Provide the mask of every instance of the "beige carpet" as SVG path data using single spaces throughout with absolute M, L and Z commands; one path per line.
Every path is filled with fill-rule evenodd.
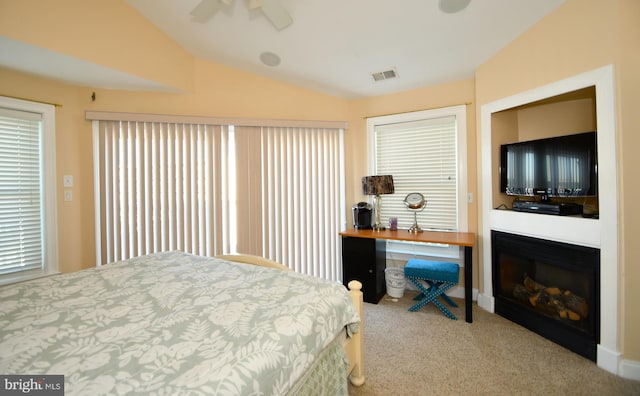
M 595 363 L 497 315 L 485 311 L 473 303 L 474 321 L 471 325 L 464 321 L 463 300 L 455 300 L 460 307 L 450 309 L 459 318 L 456 322 L 447 318 L 431 303 L 416 313 L 406 311 L 413 303 L 412 299 L 416 293 L 406 292 L 403 298 L 395 302 L 386 295 L 378 305 L 365 303 L 365 384 L 360 387 L 349 386 L 349 395 L 581 395 L 640 395 L 640 382 L 622 379 L 597 367 Z

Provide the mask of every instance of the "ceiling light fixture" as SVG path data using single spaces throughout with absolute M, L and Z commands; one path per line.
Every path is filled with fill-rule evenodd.
M 274 67 L 278 66 L 281 62 L 281 58 L 276 54 L 275 53 L 267 51 L 260 54 L 260 59 L 263 64 L 268 65 L 266 66 Z
M 450 14 L 456 13 L 461 11 L 465 9 L 469 4 L 471 0 L 439 0 L 439 8 L 442 12 Z

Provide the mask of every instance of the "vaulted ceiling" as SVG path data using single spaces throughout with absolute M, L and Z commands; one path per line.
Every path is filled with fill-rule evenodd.
M 473 77 L 477 68 L 521 34 L 562 4 L 563 0 L 274 0 L 124 0 L 132 7 L 196 57 L 317 91 L 345 98 L 357 98 L 381 95 Z M 0 65 L 94 87 L 123 89 L 163 89 L 152 82 L 132 77 L 118 71 L 87 63 L 0 37 Z M 265 7 L 276 7 L 287 13 L 293 23 L 279 29 L 273 23 L 274 17 Z M 214 5 L 217 11 L 200 22 L 191 13 L 202 1 Z

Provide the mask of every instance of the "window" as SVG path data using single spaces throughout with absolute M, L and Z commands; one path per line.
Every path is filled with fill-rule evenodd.
M 238 250 L 264 256 L 286 264 L 298 272 L 333 280 L 341 280 L 342 273 L 339 232 L 344 219 L 344 184 L 343 129 L 337 128 L 290 127 L 235 127 L 237 167 L 243 170 L 242 176 L 238 175 L 238 227 L 244 226 L 242 237 L 238 239 Z
M 462 105 L 452 107 L 371 118 L 368 121 L 368 129 L 370 149 L 370 174 L 389 174 L 394 177 L 395 194 L 382 196 L 381 217 L 383 224 L 388 222 L 389 217 L 397 217 L 399 229 L 408 229 L 414 222 L 414 215 L 421 228 L 451 231 L 467 231 L 466 126 L 466 107 Z M 403 199 L 409 192 L 421 192 L 428 203 L 424 210 L 414 213 L 404 206 Z M 413 251 L 420 248 L 409 244 L 394 244 L 388 250 Z
M 226 174 L 228 130 L 221 126 L 203 124 L 105 120 L 94 123 L 94 158 L 96 210 L 97 260 L 98 265 L 162 251 L 179 250 L 194 254 L 211 256 L 229 252 L 227 199 L 228 181 Z
M 159 251 L 177 249 L 196 254 L 211 256 L 238 252 L 266 257 L 282 263 L 299 272 L 333 280 L 341 280 L 341 260 L 338 233 L 344 218 L 344 168 L 342 123 L 326 123 L 318 125 L 296 120 L 291 126 L 264 126 L 278 121 L 256 120 L 254 125 L 246 125 L 247 120 L 228 120 L 180 117 L 175 120 L 168 116 L 91 113 L 86 117 L 94 120 L 94 148 L 95 152 L 97 263 L 102 264 Z
M 0 283 L 9 283 L 58 272 L 57 251 L 57 241 L 55 171 L 55 115 L 53 106 L 4 97 L 0 97 L 0 241 Z

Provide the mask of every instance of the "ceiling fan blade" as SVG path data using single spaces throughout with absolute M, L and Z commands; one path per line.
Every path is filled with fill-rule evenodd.
M 277 30 L 281 30 L 285 28 L 290 25 L 293 21 L 287 10 L 282 7 L 278 0 L 262 0 L 262 10 L 265 15 L 270 21 Z
M 216 14 L 223 5 L 223 3 L 219 0 L 201 0 L 201 2 L 189 13 L 193 16 L 192 20 L 196 22 L 205 22 L 209 20 L 212 16 Z
M 247 6 L 250 11 L 252 11 L 256 9 L 261 7 L 261 0 L 247 0 Z

